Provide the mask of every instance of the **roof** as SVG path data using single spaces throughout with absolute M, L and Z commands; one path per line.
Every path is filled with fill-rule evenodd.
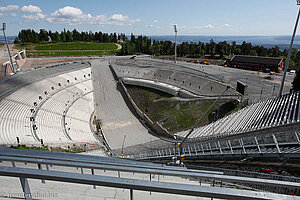
M 264 57 L 252 56 L 236 55 L 231 58 L 231 62 L 248 63 L 256 64 L 271 65 L 279 65 L 282 60 L 282 58 Z

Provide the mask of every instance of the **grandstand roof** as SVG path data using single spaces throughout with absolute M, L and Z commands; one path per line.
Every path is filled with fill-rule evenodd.
M 232 57 L 230 61 L 232 62 L 247 63 L 268 65 L 279 65 L 283 58 L 276 58 L 266 57 L 250 56 L 240 55 L 236 55 Z

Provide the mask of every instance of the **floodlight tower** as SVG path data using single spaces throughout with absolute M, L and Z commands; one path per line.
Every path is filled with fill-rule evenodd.
M 10 60 L 12 69 L 12 70 L 15 74 L 15 69 L 13 63 L 12 58 L 9 47 L 5 32 L 6 27 L 6 23 L 3 23 L 3 28 L 1 29 L 0 30 L 4 31 L 3 32 L 7 47 Z
M 175 35 L 175 58 L 174 61 L 176 65 L 176 61 L 177 47 L 177 27 L 175 23 L 174 27 Z
M 286 76 L 287 69 L 289 65 L 290 58 L 293 46 L 294 39 L 296 34 L 298 24 L 300 13 L 300 7 L 298 13 L 298 14 L 295 25 L 294 30 L 291 41 L 290 46 L 290 47 L 287 58 L 284 68 L 284 72 L 281 85 L 279 93 L 279 96 L 281 96 L 283 91 L 284 84 Z M 300 0 L 297 0 L 297 5 L 300 5 Z

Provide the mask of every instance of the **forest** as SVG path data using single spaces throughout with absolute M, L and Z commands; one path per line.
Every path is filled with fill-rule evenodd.
M 15 40 L 15 43 L 26 43 L 30 42 L 34 43 L 57 42 L 68 42 L 81 41 L 103 43 L 118 43 L 122 44 L 122 49 L 118 54 L 122 55 L 143 54 L 147 54 L 156 56 L 173 55 L 175 50 L 174 42 L 170 41 L 161 41 L 153 40 L 149 37 L 141 35 L 136 36 L 133 34 L 127 36 L 123 33 L 105 33 L 88 31 L 90 32 L 79 32 L 75 29 L 71 31 L 65 29 L 59 33 L 60 32 L 51 32 L 41 28 L 39 32 L 29 29 L 25 30 L 21 30 Z M 232 54 L 239 55 L 263 56 L 270 57 L 281 57 L 286 58 L 288 53 L 287 49 L 282 50 L 277 46 L 270 48 L 266 48 L 262 46 L 252 44 L 244 41 L 243 43 L 239 44 L 235 42 L 229 43 L 225 41 L 217 43 L 212 40 L 208 43 L 204 43 L 200 42 L 196 43 L 190 42 L 183 42 L 177 45 L 177 53 L 179 57 L 185 56 L 197 58 L 206 55 L 218 55 L 218 58 L 223 59 L 227 56 Z M 293 49 L 290 62 L 290 66 L 300 66 L 300 51 L 297 49 Z

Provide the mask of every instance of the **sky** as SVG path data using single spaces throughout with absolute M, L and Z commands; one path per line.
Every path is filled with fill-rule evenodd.
M 133 33 L 137 35 L 174 35 L 174 29 L 172 25 L 177 24 L 179 35 L 198 35 L 221 36 L 261 36 L 284 35 L 291 35 L 293 30 L 299 7 L 296 4 L 296 0 L 153 0 L 149 1 L 139 0 L 36 0 L 0 0 L 0 23 L 7 23 L 6 35 L 11 36 L 16 36 L 21 29 L 33 29 L 37 31 L 44 29 L 54 31 L 61 31 L 65 28 L 69 30 L 77 29 L 79 31 L 100 31 L 110 33 L 115 32 L 128 34 Z

